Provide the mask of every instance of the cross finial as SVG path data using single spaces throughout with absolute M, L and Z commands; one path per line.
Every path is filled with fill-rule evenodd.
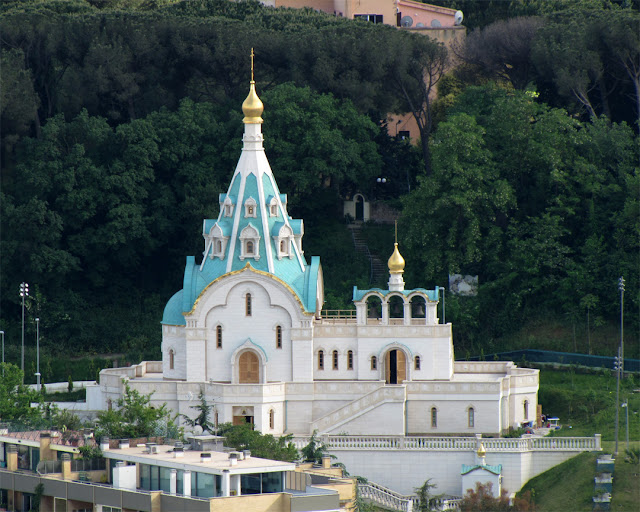
M 251 61 L 251 80 L 253 83 L 254 79 L 254 50 L 252 46 L 250 55 Z
M 395 225 L 395 241 L 396 245 L 398 243 L 397 228 L 397 220 L 394 221 Z

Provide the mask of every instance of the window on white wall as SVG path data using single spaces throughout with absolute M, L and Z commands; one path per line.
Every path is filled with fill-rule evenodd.
M 431 410 L 431 426 L 432 428 L 436 428 L 437 426 L 437 409 L 434 407 L 432 407 Z
M 414 366 L 415 370 L 420 370 L 421 363 L 420 356 L 415 356 L 414 361 Z
M 278 349 L 282 349 L 282 328 L 280 325 L 276 326 L 276 348 Z
M 473 407 L 470 407 L 468 410 L 468 427 L 473 428 L 475 423 L 475 412 Z
M 348 368 L 349 370 L 353 370 L 354 366 L 353 355 L 353 351 L 349 350 L 347 355 L 348 359 Z
M 528 412 L 529 404 L 528 400 L 524 400 L 523 406 L 524 410 L 524 419 L 527 420 L 529 415 Z
M 172 348 L 169 352 L 169 365 L 171 370 L 173 370 L 175 361 L 174 362 L 175 356 L 175 354 L 173 349 Z
M 275 420 L 274 422 L 275 417 L 275 413 L 273 409 L 272 408 L 269 412 L 269 427 L 272 431 L 274 428 Z
M 222 328 L 219 324 L 216 328 L 216 348 L 221 349 L 222 347 Z
M 377 358 L 376 356 L 372 356 L 371 359 L 371 370 L 377 370 Z
M 252 316 L 252 298 L 250 293 L 247 293 L 245 297 L 245 315 L 248 316 Z
M 324 370 L 324 352 L 321 350 L 319 350 L 318 353 L 318 369 L 320 370 Z
M 333 370 L 338 370 L 338 351 L 333 351 L 332 356 L 332 366 Z

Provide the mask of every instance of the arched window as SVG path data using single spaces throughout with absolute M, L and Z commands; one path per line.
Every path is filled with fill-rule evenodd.
M 524 419 L 527 420 L 528 420 L 528 407 L 529 403 L 528 400 L 524 400 L 523 406 L 524 408 Z
M 332 354 L 332 366 L 333 370 L 337 370 L 338 368 L 338 351 L 334 350 Z
M 174 364 L 175 354 L 173 349 L 172 348 L 169 352 L 169 365 L 171 370 L 175 369 L 174 368 Z
M 432 428 L 436 428 L 437 426 L 437 409 L 434 407 L 432 407 L 431 410 L 431 426 Z
M 282 328 L 280 325 L 276 326 L 276 348 L 278 349 L 282 349 Z
M 216 243 L 216 252 L 219 254 L 223 253 L 222 252 L 222 242 L 221 240 L 217 240 Z
M 273 217 L 277 216 L 278 214 L 277 204 L 272 204 L 270 207 L 270 215 Z
M 371 370 L 377 370 L 377 358 L 376 356 L 372 356 L 371 359 Z
M 421 364 L 420 356 L 415 356 L 414 361 L 414 369 L 416 370 L 420 370 Z
M 222 328 L 219 324 L 216 328 L 216 348 L 221 349 L 222 347 Z
M 320 370 L 324 370 L 324 352 L 321 350 L 319 350 L 318 353 L 318 369 Z
M 245 299 L 245 312 L 246 316 L 252 316 L 252 301 L 251 294 L 247 292 Z
M 274 428 L 274 419 L 275 413 L 273 409 L 272 408 L 269 412 L 269 428 L 273 430 Z
M 286 250 L 286 242 L 285 240 L 281 240 L 280 243 L 280 252 L 284 254 L 284 253 L 288 252 Z
M 254 254 L 254 245 L 253 241 L 247 241 L 246 244 L 246 253 L 249 257 L 250 256 Z
M 473 407 L 470 407 L 468 410 L 468 427 L 473 428 L 475 423 L 475 412 Z
M 353 370 L 353 351 L 349 350 L 347 356 L 348 354 L 348 368 L 349 370 Z

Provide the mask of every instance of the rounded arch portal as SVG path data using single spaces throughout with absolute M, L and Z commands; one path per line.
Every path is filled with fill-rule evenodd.
M 398 347 L 391 347 L 386 353 L 384 359 L 385 382 L 388 384 L 400 384 L 408 379 L 408 372 L 407 365 L 410 359 L 402 349 Z
M 251 350 L 246 350 L 239 355 L 238 362 L 238 382 L 242 384 L 255 384 L 260 382 L 260 360 L 257 354 Z

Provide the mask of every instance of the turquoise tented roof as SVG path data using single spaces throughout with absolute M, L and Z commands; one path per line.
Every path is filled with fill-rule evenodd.
M 502 470 L 502 465 L 468 465 L 462 464 L 461 476 L 467 474 L 477 469 L 482 469 L 490 472 L 496 475 L 500 475 Z

